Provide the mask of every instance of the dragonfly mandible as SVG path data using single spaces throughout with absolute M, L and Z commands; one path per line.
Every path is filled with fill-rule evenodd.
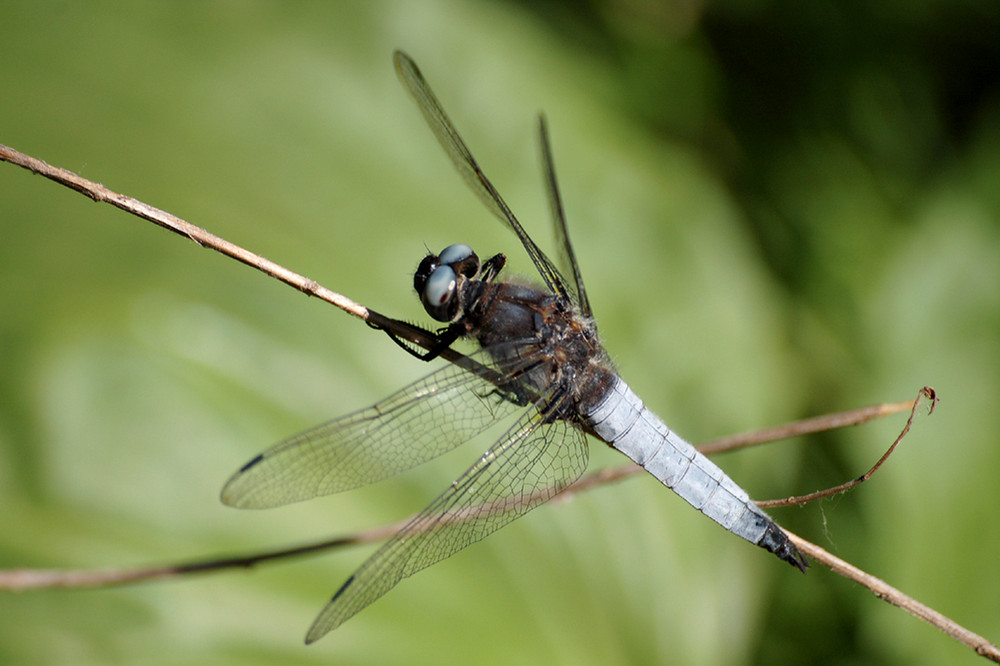
M 434 331 L 380 315 L 368 322 L 422 361 L 443 357 L 451 363 L 372 406 L 292 436 L 253 458 L 231 477 L 221 493 L 224 503 L 241 508 L 267 508 L 347 490 L 396 475 L 457 447 L 503 418 L 514 422 L 483 455 L 442 494 L 371 555 L 331 598 L 307 633 L 306 643 L 314 642 L 383 595 L 403 579 L 480 540 L 563 491 L 581 476 L 588 463 L 587 434 L 621 451 L 698 510 L 727 529 L 803 571 L 809 564 L 780 528 L 724 472 L 666 426 L 620 378 L 602 346 L 566 226 L 544 116 L 538 120 L 545 186 L 554 220 L 561 261 L 570 281 L 532 240 L 477 163 L 411 58 L 399 50 L 393 55 L 397 73 L 456 169 L 487 208 L 514 232 L 542 279 L 539 287 L 501 280 L 505 256 L 499 253 L 482 262 L 470 246 L 458 243 L 423 258 L 414 275 L 414 286 L 428 314 L 443 325 Z M 477 341 L 480 350 L 467 356 L 450 349 L 460 337 Z M 427 343 L 422 351 L 413 343 L 415 329 Z

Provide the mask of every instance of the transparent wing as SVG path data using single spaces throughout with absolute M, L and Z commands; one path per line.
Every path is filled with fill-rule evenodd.
M 347 490 L 390 477 L 447 452 L 526 404 L 515 395 L 518 368 L 506 367 L 503 376 L 509 384 L 509 390 L 503 391 L 494 383 L 457 365 L 451 365 L 435 372 L 370 407 L 320 425 L 284 440 L 252 459 L 229 479 L 222 491 L 222 502 L 240 508 L 268 508 Z M 481 350 L 472 356 L 482 367 L 495 369 L 495 363 Z M 519 365 L 526 367 L 535 361 L 526 357 Z
M 583 314 L 588 317 L 593 317 L 580 269 L 569 235 L 557 182 L 549 135 L 544 115 L 539 114 L 539 138 L 545 187 L 553 220 L 557 246 L 562 269 L 568 270 L 574 281 L 578 304 Z
M 394 61 L 398 76 L 416 102 L 426 121 L 456 168 L 470 188 L 489 210 L 515 233 L 550 290 L 577 303 L 575 289 L 564 280 L 554 265 L 528 235 L 479 166 L 465 143 L 443 109 L 416 65 L 408 55 L 398 50 L 394 53 Z
M 306 643 L 313 642 L 338 626 L 387 592 L 401 580 L 445 558 L 481 539 L 543 503 L 574 482 L 587 466 L 588 450 L 583 432 L 566 421 L 545 423 L 537 410 L 532 409 L 520 419 L 466 472 L 443 494 L 374 553 L 344 584 L 322 611 L 307 634 Z

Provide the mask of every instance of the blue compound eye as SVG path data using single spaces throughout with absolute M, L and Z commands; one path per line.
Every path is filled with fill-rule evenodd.
M 453 244 L 445 248 L 439 255 L 439 262 L 442 264 L 453 264 L 467 259 L 475 254 L 471 247 L 466 244 L 458 243 L 460 244 Z
M 439 321 L 451 321 L 458 308 L 458 300 L 455 296 L 457 289 L 457 275 L 450 266 L 444 265 L 436 268 L 426 280 L 421 297 L 426 311 L 435 319 Z
M 474 279 L 478 276 L 480 269 L 480 262 L 478 257 L 470 246 L 465 244 L 460 243 L 448 246 L 441 252 L 438 258 L 440 265 L 450 265 L 456 273 L 470 279 Z

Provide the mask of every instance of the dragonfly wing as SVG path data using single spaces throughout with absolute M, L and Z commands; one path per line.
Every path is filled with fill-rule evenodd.
M 449 451 L 501 419 L 524 407 L 485 378 L 456 365 L 450 365 L 423 378 L 370 407 L 320 425 L 282 441 L 252 459 L 229 479 L 222 491 L 222 502 L 239 508 L 267 508 L 305 500 L 354 488 L 393 476 Z M 495 367 L 487 354 L 481 351 L 472 356 L 481 368 Z
M 429 126 L 457 170 L 470 188 L 489 210 L 515 233 L 550 290 L 576 302 L 575 290 L 563 278 L 550 260 L 528 235 L 480 167 L 412 59 L 401 51 L 395 51 L 394 62 L 400 79 L 416 103 Z
M 350 577 L 321 612 L 308 633 L 306 643 L 313 642 L 338 626 L 387 592 L 401 580 L 445 558 L 483 538 L 551 498 L 576 480 L 586 468 L 588 452 L 584 434 L 579 428 L 565 421 L 546 423 L 538 411 L 532 408 L 508 430 L 480 459 L 429 506 L 384 544 Z
M 562 269 L 572 277 L 575 286 L 576 302 L 585 316 L 592 317 L 592 312 L 583 281 L 582 274 L 570 238 L 557 182 L 549 135 L 545 115 L 539 115 L 539 139 L 545 187 L 553 220 L 557 246 Z

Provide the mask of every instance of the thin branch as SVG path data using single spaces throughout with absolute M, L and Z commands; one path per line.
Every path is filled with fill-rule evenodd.
M 329 303 L 377 328 L 391 320 L 317 283 L 170 214 L 132 198 L 112 191 L 99 184 L 0 144 L 0 159 L 25 168 L 86 195 L 95 201 L 107 203 L 255 268 L 299 290 Z M 85 571 L 8 570 L 0 572 L 0 589 L 19 590 L 46 587 L 104 587 L 232 568 L 247 568 L 262 562 L 322 551 L 351 544 L 380 540 L 399 529 L 400 523 L 351 536 L 299 547 L 224 559 L 212 559 L 166 567 Z M 839 573 L 871 589 L 876 595 L 937 627 L 983 656 L 1000 663 L 1000 650 L 989 642 L 876 578 L 840 560 L 814 544 L 789 533 L 790 538 L 800 550 Z M 778 438 L 860 423 L 908 408 L 916 409 L 916 402 L 876 406 L 799 422 L 768 431 L 718 440 L 705 445 L 702 452 L 711 453 L 753 445 Z M 565 496 L 614 481 L 635 473 L 634 466 L 588 476 L 560 495 Z M 436 341 L 419 329 L 415 328 L 404 338 L 428 350 Z M 447 348 L 440 355 L 465 367 L 469 359 Z M 856 484 L 878 468 L 895 447 L 895 443 L 880 461 Z M 903 434 L 912 422 L 912 413 Z
M 844 427 L 858 425 L 906 410 L 912 410 L 915 406 L 914 400 L 891 403 L 881 403 L 857 409 L 814 417 L 767 429 L 734 435 L 712 440 L 699 446 L 698 450 L 705 455 L 709 455 L 753 446 L 772 441 L 796 437 Z M 932 391 L 928 386 L 923 391 Z
M 784 529 L 790 540 L 802 551 L 815 561 L 824 564 L 837 573 L 868 588 L 879 598 L 934 626 L 973 650 L 980 655 L 1000 664 L 1000 649 L 983 637 L 968 630 L 944 615 L 921 603 L 880 579 L 842 560 L 820 547 Z
M 0 144 L 0 160 L 20 166 L 79 192 L 100 203 L 107 203 L 187 238 L 200 245 L 214 250 L 259 270 L 307 294 L 321 299 L 356 317 L 369 321 L 369 310 L 342 295 L 325 288 L 316 282 L 298 274 L 175 216 L 130 197 L 112 191 L 100 184 L 84 178 L 70 171 L 54 166 L 4 145 Z
M 20 592 L 35 589 L 64 588 L 104 588 L 176 578 L 192 574 L 206 573 L 237 568 L 248 569 L 263 563 L 323 552 L 348 546 L 376 542 L 389 537 L 408 523 L 409 519 L 363 531 L 352 535 L 330 539 L 291 548 L 284 548 L 228 557 L 211 557 L 190 562 L 170 564 L 159 566 L 119 567 L 99 569 L 16 569 L 0 570 L 0 589 Z
M 936 407 L 938 400 L 935 390 L 928 386 L 924 386 L 920 391 L 917 398 L 912 403 L 910 414 L 903 429 L 894 441 L 878 461 L 863 475 L 855 479 L 836 486 L 804 495 L 791 497 L 780 500 L 768 500 L 755 502 L 762 507 L 769 507 L 799 505 L 844 492 L 868 480 L 886 461 L 909 431 L 919 412 L 921 406 L 926 404 L 927 414 L 931 414 Z M 906 405 L 909 403 L 894 403 L 898 405 Z

